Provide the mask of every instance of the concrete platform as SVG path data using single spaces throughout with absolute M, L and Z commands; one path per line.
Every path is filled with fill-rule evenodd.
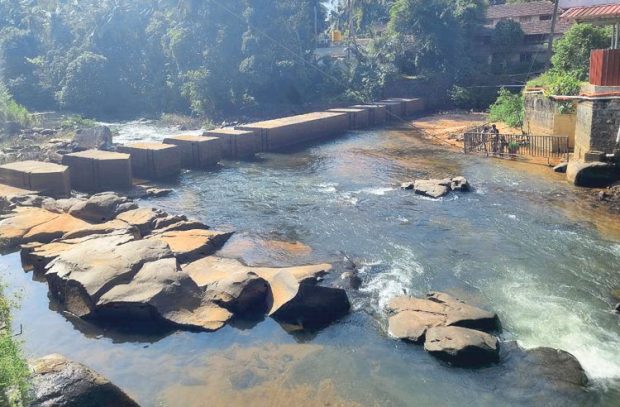
M 261 151 L 271 151 L 318 140 L 334 136 L 346 132 L 349 126 L 349 119 L 347 113 L 325 112 L 317 112 L 255 123 L 235 127 L 239 130 L 253 131 L 260 137 L 261 143 Z
M 341 108 L 329 109 L 328 112 L 345 113 L 348 115 L 349 123 L 349 129 L 363 129 L 369 127 L 369 113 L 368 109 L 364 108 L 355 108 L 352 107 L 348 108 Z
M 182 135 L 164 139 L 164 144 L 176 145 L 180 150 L 182 168 L 195 169 L 203 169 L 213 167 L 222 159 L 222 141 L 217 137 L 209 137 L 189 135 Z
M 387 121 L 398 121 L 404 118 L 403 105 L 402 101 L 396 101 L 385 100 L 377 103 L 386 106 L 386 115 Z
M 220 138 L 221 142 L 222 152 L 224 158 L 234 159 L 243 158 L 251 158 L 257 153 L 261 151 L 261 141 L 260 136 L 253 131 L 239 130 L 232 128 L 222 128 L 205 132 L 208 136 Z
M 369 119 L 369 126 L 376 126 L 384 124 L 387 120 L 387 113 L 386 106 L 381 104 L 370 104 L 366 105 L 356 105 L 351 108 L 363 108 L 368 110 Z
M 130 155 L 121 153 L 97 150 L 88 150 L 86 151 L 68 154 L 63 157 L 63 164 L 67 165 L 70 169 L 71 181 L 72 188 L 79 191 L 90 192 L 100 192 L 114 190 L 127 190 L 132 188 L 132 172 Z
M 404 117 L 408 117 L 416 114 L 425 110 L 425 106 L 424 99 L 418 98 L 391 98 L 386 100 L 386 102 L 401 102 L 401 115 Z
M 181 155 L 180 148 L 174 145 L 160 143 L 146 142 L 130 144 L 118 147 L 118 151 L 131 155 L 131 164 L 134 177 L 146 179 L 160 179 L 174 177 L 179 175 L 181 170 Z
M 70 195 L 70 180 L 69 169 L 67 166 L 44 162 L 34 161 L 20 161 L 0 166 L 0 183 L 13 187 L 37 192 L 44 195 L 48 195 L 54 197 L 61 197 Z

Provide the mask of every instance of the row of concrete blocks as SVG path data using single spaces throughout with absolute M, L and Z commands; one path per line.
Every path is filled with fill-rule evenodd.
M 163 143 L 137 143 L 118 147 L 118 152 L 92 150 L 65 155 L 62 165 L 32 161 L 19 162 L 0 166 L 0 183 L 53 196 L 64 196 L 69 194 L 71 188 L 80 191 L 92 192 L 130 189 L 133 184 L 133 177 L 145 179 L 163 179 L 177 176 L 182 168 L 202 169 L 214 166 L 223 158 L 247 158 L 259 152 L 272 151 L 337 135 L 351 129 L 361 129 L 371 126 L 376 126 L 424 110 L 424 102 L 420 99 L 390 99 L 379 103 L 312 113 L 210 131 L 204 136 L 178 136 L 165 139 Z

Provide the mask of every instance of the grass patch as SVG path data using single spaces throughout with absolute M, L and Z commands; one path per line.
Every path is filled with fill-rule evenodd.
M 95 120 L 85 118 L 79 115 L 72 115 L 62 120 L 61 125 L 62 129 L 70 129 L 89 128 L 94 127 L 98 124 Z
M 0 405 L 14 407 L 23 406 L 27 406 L 30 374 L 27 363 L 23 356 L 20 343 L 13 336 L 11 326 L 11 313 L 16 305 L 16 301 L 8 298 L 4 295 L 4 287 L 0 282 Z

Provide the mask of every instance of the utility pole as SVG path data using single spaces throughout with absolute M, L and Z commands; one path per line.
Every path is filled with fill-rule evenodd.
M 545 66 L 545 70 L 548 70 L 550 67 L 553 50 L 553 43 L 555 35 L 555 30 L 559 5 L 559 0 L 554 0 L 554 10 L 551 24 L 551 28 L 548 45 L 546 62 Z

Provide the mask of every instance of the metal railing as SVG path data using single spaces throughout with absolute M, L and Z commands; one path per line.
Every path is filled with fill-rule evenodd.
M 494 134 L 489 132 L 479 131 L 464 133 L 464 151 L 466 154 L 475 153 L 485 154 L 487 156 L 508 157 L 512 158 L 523 157 L 531 157 L 546 158 L 548 162 L 552 159 L 568 158 L 569 150 L 569 141 L 567 136 L 546 136 L 526 135 L 504 134 Z

